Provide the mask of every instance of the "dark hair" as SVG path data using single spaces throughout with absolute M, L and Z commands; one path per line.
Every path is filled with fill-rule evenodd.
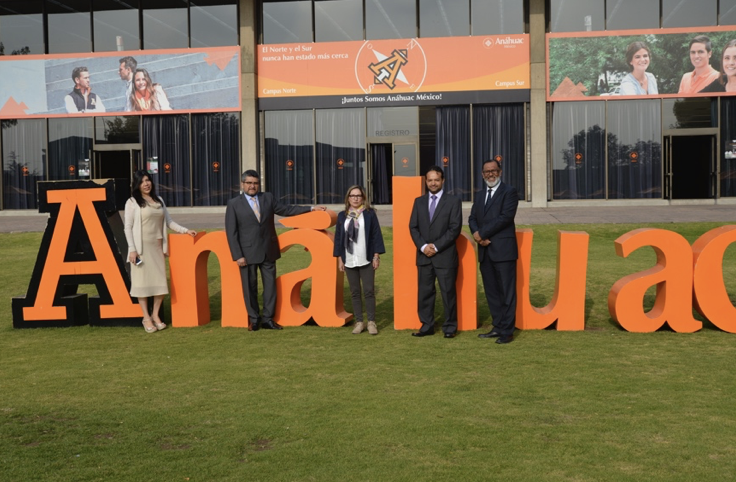
M 359 189 L 361 194 L 363 198 L 363 203 L 365 210 L 371 210 L 370 201 L 367 196 L 365 189 L 359 185 L 352 185 L 347 191 L 345 197 L 345 209 L 346 213 L 348 212 L 350 207 L 349 200 L 350 193 L 355 189 Z
M 725 51 L 730 48 L 736 47 L 736 39 L 733 39 L 726 44 L 723 48 L 721 56 L 721 65 L 720 72 L 721 74 L 719 80 L 722 85 L 724 85 L 728 82 L 727 76 L 724 70 L 723 61 L 723 56 L 725 55 Z
M 712 43 L 710 39 L 706 36 L 702 35 L 700 35 L 695 37 L 690 41 L 688 49 L 689 48 L 691 48 L 694 43 L 700 43 L 704 44 L 707 52 L 711 52 L 712 50 Z
M 129 69 L 133 71 L 135 70 L 137 66 L 137 62 L 134 58 L 130 56 L 126 56 L 119 59 L 120 64 L 124 63 L 125 64 L 125 68 Z
M 484 161 L 483 161 L 481 169 L 483 170 L 486 164 L 489 163 L 493 162 L 497 164 L 497 168 L 500 170 L 502 170 L 501 162 L 495 159 L 489 159 Z
M 158 198 L 156 192 L 155 185 L 151 176 L 149 172 L 145 170 L 139 170 L 134 173 L 131 192 L 132 196 L 141 207 L 145 206 L 146 202 L 143 198 L 140 189 L 141 184 L 146 176 L 151 182 L 151 190 L 150 195 L 156 203 Z
M 444 173 L 441 167 L 434 165 L 429 168 L 426 173 L 425 176 L 431 172 L 433 171 L 439 173 L 441 179 L 444 179 Z
M 72 72 L 71 78 L 75 83 L 76 85 L 76 80 L 80 77 L 82 72 L 88 72 L 88 68 L 85 66 L 78 66 L 80 67 L 75 67 Z
M 130 97 L 130 102 L 133 107 L 133 110 L 138 111 L 142 110 L 142 109 L 136 98 L 135 78 L 138 73 L 142 73 L 146 83 L 146 90 L 149 94 L 151 104 L 149 110 L 161 110 L 155 90 L 155 86 L 159 84 L 154 84 L 147 70 L 143 68 L 139 68 L 134 71 L 133 78 L 133 86 Z
M 646 50 L 651 60 L 651 52 L 648 46 L 644 42 L 640 41 L 634 41 L 628 45 L 626 52 L 626 62 L 629 68 L 629 72 L 633 72 L 633 65 L 631 65 L 633 58 L 635 53 L 642 49 Z
M 245 182 L 247 176 L 248 177 L 252 177 L 257 178 L 260 182 L 260 176 L 258 172 L 254 170 L 250 169 L 245 171 L 244 171 L 241 176 L 241 182 Z

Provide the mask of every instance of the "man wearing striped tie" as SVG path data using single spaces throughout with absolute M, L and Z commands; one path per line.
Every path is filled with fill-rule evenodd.
M 260 192 L 260 174 L 254 170 L 246 170 L 241 177 L 242 193 L 227 203 L 225 225 L 228 242 L 232 257 L 240 268 L 242 287 L 249 319 L 249 331 L 256 331 L 260 328 L 269 329 L 281 329 L 280 325 L 273 320 L 276 304 L 276 260 L 281 258 L 275 226 L 274 215 L 291 216 L 306 213 L 312 210 L 326 210 L 323 206 L 312 207 L 282 204 L 270 193 Z M 257 293 L 258 283 L 257 278 L 258 270 L 260 270 L 263 287 L 263 311 L 261 316 Z

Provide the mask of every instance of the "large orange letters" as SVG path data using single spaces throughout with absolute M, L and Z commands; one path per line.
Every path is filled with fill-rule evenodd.
M 725 286 L 723 275 L 723 259 L 726 248 L 736 240 L 736 226 L 730 225 L 713 229 L 702 235 L 693 245 L 693 283 L 695 306 L 698 312 L 720 329 L 730 333 L 736 333 L 736 310 L 731 302 Z

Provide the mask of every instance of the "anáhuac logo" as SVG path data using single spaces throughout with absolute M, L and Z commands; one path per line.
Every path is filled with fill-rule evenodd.
M 425 53 L 417 39 L 412 39 L 408 41 L 402 40 L 367 41 L 362 45 L 356 57 L 355 68 L 356 79 L 361 89 L 367 94 L 385 92 L 417 92 L 423 84 L 426 77 L 427 65 Z

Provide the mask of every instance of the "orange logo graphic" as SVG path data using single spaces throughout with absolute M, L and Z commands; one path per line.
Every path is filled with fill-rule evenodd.
M 408 53 L 406 49 L 395 49 L 391 56 L 379 62 L 371 64 L 367 67 L 375 74 L 374 81 L 375 84 L 383 84 L 393 90 L 396 86 L 395 82 L 401 71 L 402 66 L 408 63 Z

